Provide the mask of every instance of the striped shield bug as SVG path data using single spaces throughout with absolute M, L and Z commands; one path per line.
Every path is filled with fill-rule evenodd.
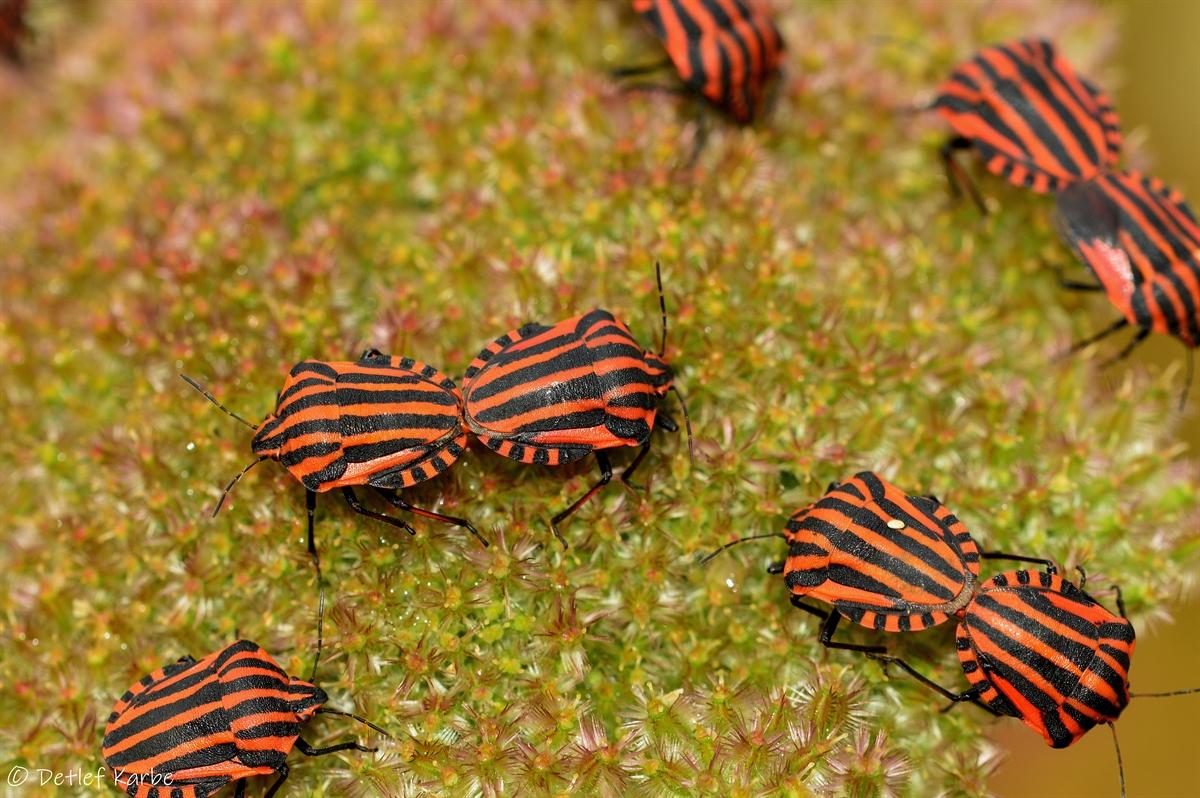
M 264 796 L 272 798 L 290 774 L 286 759 L 293 746 L 309 757 L 349 750 L 372 752 L 376 750 L 352 741 L 324 747 L 313 747 L 299 735 L 316 713 L 349 717 L 390 738 L 384 730 L 358 715 L 324 708 L 328 695 L 313 683 L 289 675 L 260 646 L 247 640 L 239 640 L 198 660 L 188 655 L 145 676 L 118 700 L 107 720 L 101 752 L 118 785 L 134 798 L 203 798 L 236 781 L 235 797 L 245 797 L 247 779 L 254 776 L 277 775 Z
M 1085 591 L 1086 575 L 1082 569 L 1079 586 L 1060 577 L 1052 565 L 1041 571 L 1020 570 L 1002 573 L 983 583 L 963 615 L 956 633 L 957 653 L 971 688 L 955 697 L 947 709 L 964 700 L 979 704 L 995 714 L 1016 717 L 1056 749 L 1070 746 L 1097 724 L 1107 724 L 1112 732 L 1121 783 L 1121 795 L 1125 796 L 1125 780 L 1114 723 L 1132 698 L 1165 697 L 1200 692 L 1200 688 L 1156 693 L 1130 693 L 1128 673 L 1136 637 L 1118 587 L 1115 594 L 1119 615 L 1115 615 Z
M 1104 293 L 1122 316 L 1102 331 L 1073 345 L 1069 352 L 1077 351 L 1129 325 L 1138 332 L 1109 363 L 1122 359 L 1153 332 L 1175 336 L 1189 348 L 1188 387 L 1191 381 L 1193 352 L 1200 343 L 1200 226 L 1181 193 L 1165 186 L 1162 181 L 1134 171 L 1105 174 L 1067 187 L 1057 197 L 1060 233 L 1092 274 L 1094 281 L 1061 281 L 1069 289 Z M 1185 386 L 1181 406 L 1188 392 Z
M 1069 746 L 1096 724 L 1113 722 L 1129 702 L 1128 673 L 1135 635 L 1118 596 L 1119 618 L 1082 590 L 1052 570 L 1034 571 L 1020 570 L 998 574 L 983 584 L 963 616 L 957 630 L 957 651 L 971 688 L 963 695 L 974 695 L 998 714 L 1016 716 L 1056 748 Z
M 196 381 L 182 374 L 183 379 L 223 411 L 254 431 L 251 447 L 257 457 L 227 485 L 212 514 L 216 516 L 230 490 L 255 465 L 265 460 L 278 460 L 306 489 L 308 550 L 320 579 L 320 567 L 314 536 L 316 494 L 339 488 L 351 510 L 416 534 L 406 521 L 366 509 L 356 494 L 353 487 L 367 485 L 398 509 L 464 527 L 486 547 L 487 543 L 469 521 L 413 506 L 396 495 L 394 490 L 409 487 L 443 472 L 464 453 L 469 438 L 461 420 L 461 395 L 453 381 L 423 362 L 367 350 L 358 361 L 326 362 L 306 359 L 293 367 L 277 398 L 275 410 L 256 426 L 228 409 Z
M 660 269 L 657 273 L 663 326 L 661 345 L 657 353 L 642 349 L 625 325 L 606 310 L 599 309 L 547 326 L 531 322 L 494 340 L 472 361 L 464 377 L 464 418 L 470 430 L 493 452 L 524 463 L 555 466 L 573 462 L 594 454 L 601 473 L 599 481 L 550 522 L 554 534 L 565 548 L 566 544 L 558 526 L 611 480 L 612 470 L 606 450 L 626 446 L 642 447 L 620 477 L 626 485 L 649 451 L 653 428 L 676 432 L 677 424 L 659 408 L 668 391 L 675 391 L 683 408 L 690 450 L 693 441 L 685 403 L 674 384 L 674 374 L 664 359 L 667 325 Z
M 648 22 L 667 52 L 666 59 L 649 64 L 615 70 L 612 76 L 623 79 L 647 76 L 667 68 L 674 69 L 683 85 L 668 85 L 651 82 L 631 82 L 624 85 L 627 90 L 652 91 L 703 98 L 741 125 L 750 124 L 763 114 L 768 104 L 767 85 L 779 69 L 786 44 L 766 11 L 754 0 L 633 0 L 633 9 Z M 695 160 L 703 146 L 707 131 L 706 118 L 702 116 L 691 161 Z
M 1057 191 L 1074 182 L 1094 177 L 1118 163 L 1121 140 L 1119 121 L 1108 96 L 1082 76 L 1055 49 L 1054 45 L 1046 40 L 1028 39 L 987 47 L 956 67 L 941 85 L 932 106 L 955 131 L 939 151 L 951 186 L 957 194 L 964 184 L 982 213 L 988 212 L 977 187 L 953 156 L 957 150 L 973 148 L 979 152 L 988 170 L 1015 185 L 1027 187 L 1038 193 Z

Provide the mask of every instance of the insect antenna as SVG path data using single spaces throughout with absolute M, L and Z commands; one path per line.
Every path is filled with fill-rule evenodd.
M 668 326 L 665 302 L 665 298 L 661 274 L 661 266 L 659 261 L 656 261 L 656 276 L 660 305 L 662 328 L 659 353 L 660 358 L 664 357 L 667 335 L 667 330 Z
M 206 389 L 193 379 L 186 375 L 180 374 L 182 379 L 220 409 L 227 414 L 251 429 L 256 430 L 256 426 L 239 415 L 228 409 L 220 402 Z
M 310 675 L 309 682 L 315 684 L 315 679 L 323 647 L 323 617 L 325 601 L 324 586 L 322 581 L 319 587 L 317 646 Z M 368 727 L 388 739 L 393 739 L 392 735 L 374 723 L 356 714 L 330 709 L 322 706 L 316 710 L 316 714 L 327 714 L 351 718 Z
M 1126 798 L 1126 785 L 1122 758 L 1116 731 L 1114 724 L 1108 723 L 1112 736 L 1117 760 L 1120 783 L 1120 792 L 1121 798 Z
M 1142 693 L 1130 693 L 1131 697 L 1169 697 L 1196 693 L 1200 693 L 1200 688 L 1189 688 L 1185 689 L 1164 692 Z
M 783 533 L 776 532 L 750 536 L 745 536 L 724 545 L 707 555 L 699 561 L 699 565 L 705 565 L 721 553 L 732 547 L 746 542 L 774 537 L 785 538 Z
M 248 471 L 258 464 L 269 458 L 265 457 L 260 457 L 248 465 L 236 476 L 231 481 L 224 490 L 212 513 L 212 517 L 216 516 L 222 507 L 229 493 L 232 489 Z
M 660 309 L 662 329 L 659 352 L 659 358 L 664 358 L 668 329 L 668 323 L 661 272 L 661 263 L 656 260 L 656 278 L 660 303 Z M 673 383 L 669 389 L 677 394 L 684 417 L 688 440 L 689 457 L 691 464 L 695 464 L 694 439 L 692 427 L 684 396 Z
M 330 709 L 323 707 L 316 709 L 316 714 L 327 714 L 347 717 L 357 721 L 370 728 L 388 739 L 395 739 L 389 733 L 377 725 L 366 719 L 355 714 Z

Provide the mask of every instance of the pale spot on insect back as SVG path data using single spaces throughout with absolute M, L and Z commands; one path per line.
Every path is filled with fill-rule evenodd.
M 904 521 L 899 519 L 892 519 L 887 522 L 887 526 L 892 529 L 897 530 L 905 528 L 906 525 Z

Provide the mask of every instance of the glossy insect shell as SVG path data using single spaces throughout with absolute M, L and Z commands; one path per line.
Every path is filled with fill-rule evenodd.
M 744 124 L 752 122 L 763 110 L 766 83 L 778 69 L 785 47 L 782 37 L 767 14 L 752 0 L 634 0 L 633 7 L 651 25 L 685 85 L 728 113 L 738 122 Z
M 550 325 L 528 324 L 495 340 L 474 359 L 464 378 L 464 418 L 469 428 L 493 451 L 520 462 L 555 465 L 576 461 L 596 450 L 643 444 L 651 434 L 659 405 L 674 379 L 668 364 L 636 343 L 628 328 L 606 310 L 597 310 Z
M 1091 178 L 1117 164 L 1121 142 L 1119 120 L 1108 97 L 1083 77 L 1046 40 L 1026 39 L 986 48 L 955 68 L 949 78 L 941 84 L 933 106 L 958 134 L 970 140 L 980 153 L 988 170 L 1019 186 L 1026 186 L 1039 193 L 1054 192 L 1077 180 Z
M 1055 748 L 1068 747 L 1096 724 L 1114 722 L 1130 699 L 1128 687 L 1128 671 L 1135 641 L 1134 629 L 1128 621 L 1108 611 L 1078 587 L 1055 574 L 1022 570 L 999 574 L 983 585 L 962 619 L 957 632 L 957 649 L 965 674 L 973 686 L 984 686 L 979 698 L 997 712 L 1017 717 Z
M 277 460 L 310 491 L 323 492 L 342 486 L 368 485 L 387 489 L 408 487 L 441 473 L 459 458 L 467 446 L 467 433 L 461 423 L 461 396 L 454 382 L 429 365 L 411 359 L 369 353 L 356 362 L 301 361 L 292 369 L 278 397 L 276 408 L 257 429 L 251 447 L 257 455 Z
M 1132 171 L 1104 175 L 1072 186 L 1057 195 L 1060 233 L 1105 289 L 1107 297 L 1132 325 L 1176 337 L 1191 347 L 1200 344 L 1200 226 L 1181 193 L 1165 186 L 1160 180 Z
M 979 550 L 962 523 L 948 509 L 931 498 L 911 496 L 872 472 L 862 472 L 834 487 L 813 504 L 793 514 L 784 531 L 789 547 L 784 569 L 785 582 L 793 595 L 811 597 L 832 605 L 843 616 L 863 626 L 884 631 L 916 631 L 942 623 L 952 615 L 960 615 L 972 597 L 979 571 Z
M 128 794 L 137 798 L 205 798 L 235 780 L 279 772 L 306 722 L 328 698 L 316 685 L 288 676 L 258 644 L 242 639 L 198 661 L 187 656 L 144 677 L 117 701 L 105 727 L 102 754 L 108 768 Z

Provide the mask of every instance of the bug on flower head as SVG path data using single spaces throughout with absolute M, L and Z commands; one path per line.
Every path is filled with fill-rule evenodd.
M 306 489 L 309 551 L 317 563 L 313 529 L 316 495 L 339 488 L 351 510 L 415 533 L 405 521 L 365 509 L 353 489 L 357 486 L 371 486 L 397 508 L 466 528 L 486 547 L 487 543 L 469 521 L 414 507 L 389 491 L 407 488 L 436 476 L 451 466 L 464 452 L 468 437 L 461 420 L 461 396 L 454 383 L 431 366 L 409 358 L 391 356 L 369 349 L 356 361 L 327 362 L 307 359 L 293 367 L 277 398 L 275 409 L 257 426 L 228 410 L 197 382 L 186 376 L 182 378 L 225 412 L 255 431 L 250 448 L 259 457 L 228 484 L 213 513 L 217 513 L 230 490 L 251 467 L 267 459 L 279 461 Z
M 1122 797 L 1125 793 L 1125 779 L 1114 723 L 1132 698 L 1174 696 L 1200 692 L 1200 688 L 1138 694 L 1129 690 L 1129 672 L 1135 641 L 1135 631 L 1128 619 L 1120 590 L 1116 589 L 1117 616 L 1084 590 L 1086 573 L 1078 586 L 1062 578 L 1051 567 L 1041 572 L 1020 570 L 998 574 L 983 584 L 961 619 L 956 635 L 958 657 L 971 687 L 954 698 L 948 709 L 963 701 L 972 701 L 996 714 L 1016 717 L 1056 749 L 1071 746 L 1096 725 L 1109 725 L 1114 740 Z
M 307 723 L 318 713 L 352 718 L 385 737 L 391 737 L 383 729 L 355 714 L 324 708 L 328 695 L 314 683 L 321 652 L 320 626 L 311 676 L 306 680 L 289 675 L 258 644 L 240 639 L 200 659 L 186 656 L 143 677 L 117 701 L 106 723 L 101 753 L 117 784 L 135 798 L 204 798 L 235 782 L 235 797 L 244 797 L 248 777 L 277 775 L 264 798 L 274 797 L 290 774 L 286 759 L 293 747 L 310 757 L 350 750 L 372 752 L 376 750 L 351 741 L 315 748 L 300 736 Z
M 973 693 L 996 713 L 1017 717 L 1055 748 L 1067 747 L 1097 724 L 1114 722 L 1129 701 L 1128 674 L 1135 638 L 1134 628 L 1125 617 L 1123 602 L 1118 598 L 1121 616 L 1114 615 L 1083 590 L 1052 571 L 1017 571 L 1002 573 L 985 582 L 965 612 L 957 631 L 957 651 Z
M 636 82 L 626 83 L 625 90 L 661 92 L 702 98 L 740 124 L 747 126 L 763 115 L 769 104 L 767 86 L 779 71 L 785 46 L 783 39 L 768 13 L 757 0 L 633 0 L 633 8 L 649 24 L 667 52 L 667 58 L 650 64 L 614 70 L 614 78 L 625 79 L 649 75 L 670 67 L 676 72 L 682 85 Z M 689 164 L 694 162 L 703 146 L 707 131 L 707 119 L 702 116 Z
M 558 526 L 611 480 L 612 470 L 606 451 L 620 447 L 641 447 L 620 478 L 627 484 L 648 453 L 654 428 L 675 432 L 678 425 L 659 408 L 668 391 L 675 391 L 673 370 L 663 359 L 666 341 L 666 312 L 659 270 L 658 285 L 663 324 L 661 345 L 657 353 L 641 348 L 626 326 L 607 311 L 599 309 L 548 326 L 530 323 L 499 337 L 478 354 L 467 370 L 464 380 L 464 418 L 469 429 L 493 452 L 524 463 L 557 466 L 595 455 L 602 477 L 592 488 L 551 520 L 551 528 L 563 546 L 567 545 Z M 690 423 L 681 395 L 691 448 Z
M 955 133 L 940 150 L 951 186 L 957 191 L 964 182 L 981 212 L 988 212 L 977 188 L 953 157 L 956 150 L 977 149 L 987 169 L 1011 183 L 1041 193 L 1055 192 L 1074 182 L 1094 177 L 1118 163 L 1121 140 L 1118 117 L 1108 96 L 1076 71 L 1048 40 L 1024 39 L 984 48 L 972 58 L 959 64 L 941 85 L 932 106 L 949 124 Z
M 1070 186 L 1057 196 L 1060 232 L 1090 272 L 1095 281 L 1062 281 L 1065 288 L 1104 293 L 1122 316 L 1099 333 L 1072 345 L 1073 352 L 1132 325 L 1138 332 L 1110 362 L 1124 358 L 1153 332 L 1175 336 L 1189 348 L 1187 387 L 1190 383 L 1194 350 L 1200 343 L 1200 226 L 1182 194 L 1164 185 L 1161 180 L 1133 171 L 1106 174 Z M 1182 407 L 1188 390 L 1186 386 L 1180 401 Z

